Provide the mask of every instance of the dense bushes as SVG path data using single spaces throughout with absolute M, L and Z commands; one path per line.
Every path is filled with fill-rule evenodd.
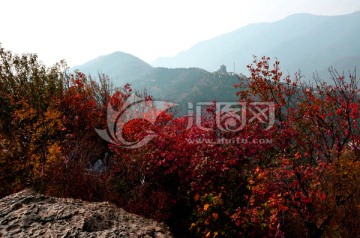
M 50 68 L 46 67 L 39 62 L 36 55 L 31 54 L 19 56 L 0 48 L 0 129 L 0 166 L 1 182 L 0 195 L 2 196 L 21 189 L 27 186 L 33 186 L 42 191 L 49 191 L 60 196 L 72 196 L 91 199 L 96 191 L 93 175 L 89 174 L 86 169 L 95 161 L 103 156 L 107 150 L 107 144 L 97 136 L 94 127 L 102 127 L 106 124 L 104 107 L 114 90 L 106 76 L 100 75 L 99 83 L 87 78 L 81 73 L 67 74 L 65 64 L 61 63 Z
M 294 81 L 287 77 L 283 80 L 278 61 L 271 67 L 267 58 L 261 58 L 248 67 L 252 76 L 243 82 L 244 87 L 238 84 L 240 101 L 251 105 L 254 100 L 274 103 L 275 124 L 269 129 L 259 123 L 259 118 L 249 118 L 244 129 L 238 132 L 224 132 L 214 125 L 214 117 L 209 116 L 202 119 L 202 125 L 206 125 L 212 129 L 205 131 L 195 125 L 185 131 L 189 118 L 183 117 L 170 120 L 167 124 L 162 123 L 148 127 L 159 136 L 137 150 L 128 150 L 121 147 L 113 147 L 114 159 L 121 158 L 118 166 L 126 165 L 126 171 L 116 171 L 123 177 L 132 177 L 133 184 L 127 192 L 144 191 L 140 188 L 151 188 L 148 193 L 135 192 L 135 204 L 128 203 L 130 209 L 143 203 L 142 207 L 153 207 L 154 203 L 151 194 L 156 191 L 167 199 L 166 207 L 160 200 L 155 202 L 159 207 L 151 216 L 159 218 L 168 218 L 176 228 L 186 223 L 187 231 L 182 235 L 196 237 L 261 237 L 265 236 L 274 237 L 331 237 L 335 234 L 344 237 L 353 236 L 359 233 L 356 217 L 359 213 L 359 192 L 357 170 L 359 163 L 359 92 L 355 75 L 351 75 L 348 80 L 332 71 L 334 85 L 327 85 L 319 82 L 313 87 L 300 82 L 297 75 Z M 255 109 L 250 107 L 247 112 L 248 117 L 252 116 Z M 144 211 L 144 215 L 149 215 L 148 211 Z M 246 139 L 244 143 L 238 142 Z
M 173 117 L 170 112 L 136 111 L 141 119 L 125 122 L 123 117 L 109 117 L 107 109 L 109 104 L 118 111 L 129 106 L 126 102 L 132 93 L 128 84 L 123 88 L 114 88 L 106 76 L 100 75 L 96 82 L 82 73 L 68 74 L 64 63 L 47 68 L 40 63 L 35 55 L 16 56 L 0 48 L 0 196 L 31 186 L 43 192 L 58 196 L 68 196 L 90 200 L 110 200 L 130 211 L 168 222 L 178 236 L 194 237 L 354 237 L 360 234 L 358 218 L 360 214 L 360 182 L 359 91 L 354 74 L 347 79 L 333 71 L 334 86 L 318 82 L 314 87 L 301 83 L 297 75 L 293 81 L 288 77 L 282 78 L 278 61 L 271 65 L 268 58 L 256 59 L 249 67 L 251 76 L 238 85 L 240 102 L 248 107 L 231 116 L 233 120 L 209 105 L 200 121 L 203 129 L 195 123 L 189 126 L 190 117 Z M 126 148 L 117 140 L 110 144 L 97 135 L 94 128 L 105 129 L 109 125 L 107 120 L 113 120 L 117 126 L 114 136 L 129 141 L 138 141 L 150 134 L 157 136 L 139 148 Z M 111 158 L 106 172 L 98 173 L 89 169 L 96 160 L 107 156 Z M 271 117 L 266 117 L 266 107 L 271 104 L 252 104 L 256 101 L 274 103 L 274 125 L 267 129 Z M 246 126 L 240 131 L 221 130 L 241 123 L 238 116 L 246 112 Z M 146 102 L 153 103 L 148 96 Z

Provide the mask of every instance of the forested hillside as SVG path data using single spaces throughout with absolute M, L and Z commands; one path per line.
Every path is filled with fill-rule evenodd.
M 236 80 L 237 100 L 230 104 L 207 104 L 206 113 L 175 117 L 171 112 L 156 107 L 157 101 L 142 91 L 137 94 L 139 101 L 129 103 L 134 97 L 133 89 L 128 84 L 120 88 L 113 87 L 111 80 L 104 74 L 93 80 L 81 72 L 70 73 L 65 65 L 60 63 L 51 67 L 44 66 L 34 54 L 17 55 L 0 47 L 0 197 L 4 196 L 28 187 L 52 196 L 79 198 L 94 201 L 111 201 L 129 211 L 166 222 L 176 237 L 360 237 L 360 128 L 358 75 L 353 74 L 349 77 L 332 71 L 333 85 L 319 82 L 315 85 L 307 85 L 300 81 L 298 75 L 290 76 L 282 73 L 279 61 L 264 57 L 249 62 L 248 68 L 250 77 L 238 77 L 204 72 L 198 69 L 190 69 L 191 74 L 161 68 L 153 71 L 154 75 L 161 74 L 164 78 L 156 78 L 149 90 L 166 95 L 175 94 L 179 91 L 157 92 L 158 85 L 169 86 L 168 76 L 182 77 L 184 81 L 192 81 L 191 75 L 198 74 L 209 76 L 198 80 L 192 89 L 198 100 L 203 100 L 201 92 L 211 93 L 214 97 L 227 96 L 215 94 L 220 82 L 228 91 Z M 104 170 L 95 170 L 93 164 L 102 159 Z M 101 135 L 104 141 L 95 130 L 105 129 L 108 137 Z M 127 144 L 140 144 L 132 148 Z

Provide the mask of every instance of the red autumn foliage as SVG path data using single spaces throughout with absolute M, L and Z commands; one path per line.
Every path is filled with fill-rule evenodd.
M 246 105 L 246 109 L 231 114 L 220 114 L 215 105 L 208 105 L 206 112 L 199 120 L 200 126 L 190 116 L 174 117 L 170 111 L 142 110 L 133 111 L 127 117 L 135 116 L 139 119 L 127 121 L 117 115 L 107 115 L 109 104 L 117 113 L 126 110 L 132 91 L 129 83 L 122 88 L 113 88 L 109 79 L 104 75 L 99 75 L 99 83 L 80 72 L 68 75 L 64 65 L 59 64 L 49 69 L 39 63 L 35 55 L 16 56 L 0 47 L 0 179 L 2 186 L 0 192 L 2 196 L 29 186 L 51 195 L 68 196 L 90 200 L 110 200 L 130 211 L 167 222 L 179 237 L 354 237 L 360 236 L 359 222 L 360 208 L 360 178 L 359 91 L 355 74 L 345 77 L 334 70 L 330 72 L 334 82 L 330 85 L 318 81 L 313 85 L 303 84 L 299 75 L 283 77 L 278 60 L 272 64 L 269 58 L 256 59 L 248 68 L 251 76 L 237 85 L 240 105 Z M 115 123 L 114 136 L 135 143 L 150 135 L 152 139 L 139 148 L 129 148 L 118 143 L 109 143 L 96 134 L 95 128 L 108 128 L 108 121 Z M 265 109 L 254 102 L 270 102 L 274 107 L 274 123 L 269 129 L 266 122 L 260 123 L 261 115 L 254 116 L 254 111 Z M 106 167 L 105 171 L 94 171 L 91 166 L 101 157 Z M 232 126 L 240 125 L 245 121 L 244 127 L 239 131 L 231 130 Z M 143 95 L 148 103 L 155 103 L 149 96 Z

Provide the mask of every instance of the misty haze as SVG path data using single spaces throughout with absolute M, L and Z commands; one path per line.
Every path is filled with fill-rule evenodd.
M 356 0 L 242 1 L 231 0 L 217 1 L 143 1 L 44 1 L 6 0 L 1 4 L 0 59 L 0 237 L 209 237 L 343 238 L 360 236 L 360 95 L 358 70 L 360 66 L 360 2 Z

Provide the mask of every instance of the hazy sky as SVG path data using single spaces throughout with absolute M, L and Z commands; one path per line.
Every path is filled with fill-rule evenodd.
M 237 29 L 247 24 L 259 22 L 272 22 L 298 12 L 304 12 L 321 15 L 340 15 L 360 11 L 360 0 L 216 0 L 111 0 L 93 1 L 71 0 L 0 0 L 0 42 L 3 47 L 17 53 L 37 53 L 42 61 L 49 65 L 64 58 L 70 66 L 81 64 L 96 57 L 116 51 L 123 51 L 134 55 L 148 62 L 152 61 L 161 56 L 172 56 L 182 50 L 186 50 L 196 43 Z

